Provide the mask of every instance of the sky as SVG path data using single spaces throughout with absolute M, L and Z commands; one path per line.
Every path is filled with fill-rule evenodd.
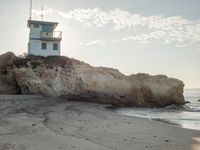
M 101 66 L 118 69 L 123 73 L 127 75 L 139 73 L 148 73 L 153 75 L 160 74 L 164 74 L 170 77 L 181 79 L 185 84 L 185 88 L 200 88 L 200 1 L 198 0 L 33 0 L 33 11 L 32 15 L 33 19 L 41 20 L 41 8 L 44 7 L 44 21 L 55 21 L 59 22 L 57 30 L 63 32 L 63 37 L 61 45 L 62 49 L 62 55 L 74 58 L 88 63 L 94 66 Z M 27 47 L 29 30 L 27 26 L 27 21 L 29 17 L 29 10 L 30 0 L 0 0 L 0 49 L 0 55 L 8 51 L 12 51 L 18 55 L 22 54 L 27 52 Z

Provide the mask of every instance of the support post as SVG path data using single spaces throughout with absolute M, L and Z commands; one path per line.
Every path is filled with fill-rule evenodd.
M 29 12 L 30 10 L 29 15 L 29 20 L 32 20 L 32 0 L 30 0 L 30 8 Z

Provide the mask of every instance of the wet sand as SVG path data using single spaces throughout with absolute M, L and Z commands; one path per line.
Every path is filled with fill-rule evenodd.
M 172 125 L 161 123 L 157 123 L 154 121 L 150 121 L 146 119 L 137 118 L 116 114 L 110 110 L 104 105 L 82 102 L 75 102 L 63 101 L 53 98 L 46 98 L 39 96 L 17 95 L 19 96 L 3 95 L 0 98 L 0 150 L 200 150 L 200 131 L 184 129 Z

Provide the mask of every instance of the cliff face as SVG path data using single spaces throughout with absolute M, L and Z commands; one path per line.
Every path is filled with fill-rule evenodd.
M 7 75 L 12 76 L 11 79 L 17 83 L 12 85 L 12 86 L 19 90 L 21 94 L 40 94 L 46 96 L 55 96 L 65 98 L 69 100 L 89 101 L 99 103 L 103 103 L 116 105 L 137 106 L 154 106 L 161 107 L 173 104 L 184 104 L 183 90 L 184 84 L 180 81 L 176 79 L 169 78 L 161 75 L 157 76 L 152 76 L 145 74 L 138 74 L 129 76 L 125 76 L 117 70 L 109 68 L 97 67 L 93 67 L 89 65 L 79 61 L 65 57 L 49 57 L 45 58 L 41 57 L 35 57 L 31 57 L 23 58 L 16 58 L 12 59 L 12 65 L 8 64 L 8 66 L 12 66 L 11 69 L 6 72 Z

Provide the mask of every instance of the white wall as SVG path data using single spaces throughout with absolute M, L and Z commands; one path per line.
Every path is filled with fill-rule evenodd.
M 55 56 L 60 55 L 60 45 L 59 43 L 61 42 L 44 42 L 47 43 L 47 49 L 45 50 L 42 49 L 42 41 L 40 40 L 30 40 L 30 50 L 29 54 L 40 56 Z M 53 44 L 56 43 L 58 44 L 58 50 L 53 50 Z
M 40 25 L 39 24 L 39 28 L 34 28 L 34 27 L 33 23 L 30 28 L 30 32 L 31 30 L 30 34 L 31 32 L 30 37 L 31 38 L 40 38 L 41 36 L 42 26 Z
M 41 35 L 43 37 L 49 38 L 48 37 L 50 38 L 53 37 L 53 33 L 42 32 Z

